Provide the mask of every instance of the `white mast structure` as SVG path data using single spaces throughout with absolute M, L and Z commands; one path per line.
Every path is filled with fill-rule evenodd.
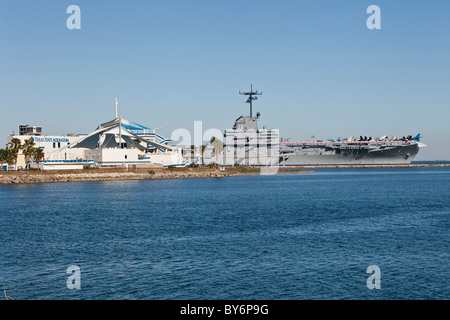
M 118 100 L 116 96 L 115 99 L 115 119 L 118 119 L 119 121 L 119 148 L 122 149 L 122 144 L 121 127 L 121 119 L 119 115 L 118 114 Z M 122 166 L 124 166 L 124 159 L 122 159 Z
M 118 118 L 118 101 L 116 96 L 115 99 L 115 118 Z
M 116 96 L 115 99 L 115 119 L 119 119 L 119 148 L 122 148 L 122 144 L 121 129 L 121 119 L 118 115 L 118 100 Z

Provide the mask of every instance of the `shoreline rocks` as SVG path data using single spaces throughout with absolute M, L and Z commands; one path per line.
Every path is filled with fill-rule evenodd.
M 54 173 L 36 174 L 30 173 L 10 174 L 0 175 L 0 184 L 38 183 L 61 182 L 88 181 L 105 181 L 128 180 L 139 180 L 162 179 L 192 178 L 215 177 L 223 177 L 232 176 L 233 174 L 218 171 L 216 172 L 178 172 L 171 171 L 167 172 L 156 172 L 151 174 L 146 172 L 114 172 L 70 173 Z
M 165 179 L 203 178 L 217 178 L 244 175 L 260 175 L 259 171 L 246 172 L 213 170 L 187 170 L 182 170 L 184 171 L 170 170 L 153 171 L 155 170 L 139 172 L 128 171 L 114 172 L 87 172 L 71 173 L 42 171 L 34 172 L 11 172 L 0 175 L 0 185 L 5 184 L 29 184 L 40 183 L 63 182 L 90 181 L 106 181 L 129 180 L 142 180 Z M 290 173 L 310 173 L 310 170 L 295 170 L 293 171 L 279 172 L 279 174 Z

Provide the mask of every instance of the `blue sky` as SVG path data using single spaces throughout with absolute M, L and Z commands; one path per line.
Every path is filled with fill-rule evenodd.
M 99 124 L 114 118 L 114 96 L 119 98 L 119 113 L 125 118 L 155 128 L 168 137 L 178 127 L 193 131 L 194 120 L 203 120 L 203 128 L 230 129 L 237 117 L 249 111 L 244 97 L 238 94 L 239 90 L 248 90 L 251 85 L 264 93 L 254 105 L 254 112 L 261 112 L 260 124 L 279 129 L 282 137 L 303 140 L 313 135 L 322 139 L 352 136 L 399 136 L 420 133 L 428 147 L 421 150 L 416 160 L 450 159 L 450 1 L 355 0 L 267 1 L 195 1 L 103 1 L 55 0 L 39 1 L 1 1 L 0 6 L 0 145 L 4 145 L 9 134 L 21 124 L 41 124 L 45 134 L 89 133 Z M 374 4 L 381 8 L 381 30 L 370 30 L 366 27 L 367 7 Z M 81 8 L 81 30 L 68 30 L 66 8 L 73 3 Z

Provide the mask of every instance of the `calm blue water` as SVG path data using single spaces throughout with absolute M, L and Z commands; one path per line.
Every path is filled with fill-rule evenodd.
M 0 280 L 6 280 L 7 293 L 15 299 L 448 299 L 450 295 L 450 168 L 384 168 L 380 169 L 322 169 L 313 174 L 146 181 L 55 183 L 33 185 L 0 185 Z M 66 268 L 77 264 L 81 270 L 81 290 L 68 290 Z M 381 269 L 381 289 L 368 290 L 366 268 L 375 264 Z

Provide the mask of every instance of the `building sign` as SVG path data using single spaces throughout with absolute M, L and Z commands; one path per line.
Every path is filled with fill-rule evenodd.
M 69 142 L 69 139 L 67 138 L 57 138 L 39 137 L 31 137 L 32 141 L 37 142 Z

